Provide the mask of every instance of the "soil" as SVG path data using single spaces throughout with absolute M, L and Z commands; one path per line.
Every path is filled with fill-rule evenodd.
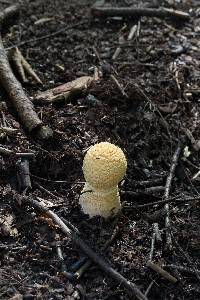
M 54 211 L 69 221 L 79 229 L 83 238 L 99 253 L 105 257 L 109 264 L 129 280 L 135 283 L 145 293 L 148 289 L 148 299 L 200 299 L 200 250 L 199 219 L 200 207 L 198 201 L 170 202 L 170 230 L 172 237 L 172 249 L 166 249 L 166 234 L 164 205 L 154 205 L 137 208 L 132 207 L 163 199 L 164 189 L 149 193 L 147 187 L 165 186 L 173 155 L 179 142 L 182 150 L 172 182 L 170 197 L 195 197 L 199 195 L 200 187 L 199 176 L 194 177 L 200 169 L 199 156 L 200 109 L 199 105 L 200 61 L 199 43 L 200 27 L 199 9 L 200 1 L 195 0 L 169 1 L 158 1 L 161 6 L 182 10 L 191 13 L 190 21 L 182 23 L 176 20 L 152 18 L 130 19 L 113 18 L 103 19 L 94 18 L 89 12 L 94 0 L 76 0 L 72 1 L 58 0 L 25 1 L 22 5 L 20 19 L 9 29 L 4 37 L 4 48 L 9 48 L 17 45 L 42 81 L 43 85 L 34 83 L 31 79 L 23 85 L 28 95 L 32 97 L 35 108 L 40 118 L 55 131 L 53 138 L 47 141 L 38 140 L 24 130 L 2 89 L 0 99 L 2 103 L 7 102 L 1 109 L 1 124 L 17 129 L 17 134 L 7 136 L 1 132 L 0 139 L 1 146 L 17 152 L 35 152 L 35 158 L 29 160 L 32 188 L 27 191 L 27 195 L 36 199 L 42 198 L 50 202 Z M 71 282 L 63 276 L 56 249 L 56 241 L 60 241 L 67 270 L 83 255 L 76 246 L 43 216 L 36 213 L 33 208 L 22 205 L 14 200 L 13 194 L 22 192 L 19 184 L 17 166 L 18 157 L 14 154 L 10 156 L 0 155 L 0 188 L 1 192 L 0 211 L 0 299 L 98 299 L 105 300 L 130 299 L 126 291 L 94 264 L 78 281 Z M 121 198 L 123 205 L 122 213 L 118 218 L 105 221 L 98 217 L 90 219 L 82 213 L 78 203 L 78 199 L 84 183 L 82 171 L 82 163 L 85 151 L 92 145 L 101 141 L 108 141 L 116 144 L 122 148 L 127 156 L 128 166 L 126 177 L 120 184 Z M 88 92 L 69 101 L 54 104 L 34 102 L 34 94 L 87 75 L 93 75 L 94 67 L 101 67 L 103 76 L 99 82 L 92 85 Z M 153 257 L 153 261 L 161 266 L 177 279 L 176 283 L 171 282 L 148 267 L 146 262 L 149 258 L 155 221 L 159 224 L 162 240 L 155 243 Z M 125 41 L 133 24 L 139 24 L 137 35 L 129 42 L 125 42 L 117 59 L 113 61 L 112 56 L 119 44 L 119 37 L 123 36 Z M 105 2 L 116 6 L 125 5 L 152 5 L 152 1 L 113 1 Z M 118 233 L 106 253 L 101 253 L 101 248 L 109 240 L 116 229 Z M 14 1 L 0 1 L 0 9 L 5 8 Z M 112 73 L 121 85 L 120 90 L 109 74 Z M 53 34 L 61 29 L 61 33 Z

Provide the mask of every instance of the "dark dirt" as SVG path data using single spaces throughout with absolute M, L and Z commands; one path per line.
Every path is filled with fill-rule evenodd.
M 18 134 L 14 136 L 0 135 L 0 144 L 17 152 L 36 152 L 36 158 L 30 160 L 32 188 L 28 193 L 34 198 L 39 197 L 51 201 L 54 210 L 77 226 L 85 239 L 97 252 L 109 240 L 117 225 L 119 232 L 105 256 L 107 261 L 129 280 L 136 283 L 144 293 L 153 282 L 148 293 L 149 299 L 200 299 L 199 279 L 200 266 L 199 201 L 170 204 L 171 231 L 173 235 L 173 249 L 166 252 L 164 214 L 158 213 L 158 218 L 152 221 L 150 217 L 164 207 L 159 205 L 137 209 L 131 209 L 131 205 L 142 204 L 163 199 L 163 191 L 150 195 L 146 193 L 144 181 L 149 181 L 148 186 L 165 185 L 173 154 L 180 140 L 182 144 L 182 151 L 173 180 L 170 196 L 198 196 L 200 190 L 199 177 L 192 179 L 200 169 L 199 153 L 196 149 L 199 138 L 200 128 L 199 120 L 200 46 L 199 38 L 200 34 L 200 1 L 178 0 L 158 1 L 160 5 L 190 12 L 191 21 L 183 23 L 155 18 L 141 18 L 139 35 L 124 45 L 118 58 L 113 63 L 112 56 L 118 44 L 118 39 L 121 34 L 126 38 L 132 25 L 137 24 L 139 20 L 119 19 L 94 19 L 90 14 L 90 8 L 94 1 L 90 0 L 73 0 L 25 1 L 22 7 L 20 19 L 12 26 L 4 37 L 4 44 L 6 48 L 17 45 L 43 82 L 43 86 L 31 82 L 24 84 L 24 88 L 34 100 L 34 93 L 65 83 L 83 75 L 92 75 L 94 67 L 99 65 L 99 61 L 94 52 L 95 46 L 103 63 L 112 65 L 112 72 L 126 91 L 127 97 L 124 97 L 108 74 L 98 83 L 92 86 L 89 93 L 71 101 L 54 105 L 34 102 L 39 117 L 54 130 L 54 137 L 51 141 L 41 142 L 23 130 L 5 94 L 1 91 L 0 101 L 6 101 L 7 107 L 1 113 L 1 126 L 5 118 L 6 125 L 18 129 Z M 1 191 L 0 214 L 1 225 L 0 232 L 0 299 L 105 299 L 109 300 L 129 299 L 125 290 L 95 266 L 91 267 L 78 282 L 69 282 L 62 276 L 55 247 L 55 241 L 60 239 L 67 268 L 77 261 L 82 254 L 69 240 L 47 222 L 44 216 L 37 216 L 32 208 L 22 207 L 13 200 L 13 190 L 19 192 L 16 163 L 18 159 L 14 154 L 8 157 L 1 155 L 0 160 L 0 187 Z M 128 171 L 125 179 L 121 184 L 121 191 L 138 191 L 138 195 L 132 196 L 122 192 L 121 198 L 126 204 L 119 219 L 106 222 L 96 218 L 90 220 L 81 213 L 78 203 L 78 198 L 84 181 L 81 167 L 85 150 L 91 145 L 101 141 L 110 141 L 120 146 L 125 151 L 128 162 Z M 171 283 L 147 267 L 146 263 L 150 252 L 154 221 L 159 222 L 163 240 L 155 245 L 153 260 L 163 266 L 174 265 L 191 269 L 193 271 L 185 272 L 172 268 L 165 268 L 179 280 L 176 284 Z M 113 1 L 107 1 L 117 6 L 134 4 L 142 6 L 150 3 L 143 1 Z M 13 216 L 13 225 L 6 231 L 1 218 L 6 215 Z M 63 32 L 50 37 L 36 39 L 45 36 L 66 27 Z M 0 9 L 6 8 L 13 1 L 0 1 Z M 183 157 L 186 145 L 190 154 L 187 158 Z M 50 18 L 40 24 L 35 22 L 43 18 Z M 44 191 L 41 186 L 52 192 L 52 196 Z M 187 129 L 193 134 L 194 141 L 190 138 Z M 75 24 L 76 28 L 66 29 Z

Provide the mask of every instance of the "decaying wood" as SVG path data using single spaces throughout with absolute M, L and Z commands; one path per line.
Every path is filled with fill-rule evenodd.
M 148 300 L 147 298 L 134 283 L 132 283 L 129 281 L 114 269 L 110 266 L 108 264 L 101 256 L 97 254 L 87 245 L 85 241 L 81 239 L 79 235 L 68 227 L 61 219 L 58 215 L 44 206 L 39 202 L 35 200 L 28 197 L 17 195 L 15 195 L 16 199 L 20 202 L 18 203 L 23 203 L 33 207 L 38 211 L 41 213 L 43 213 L 47 216 L 59 227 L 61 231 L 69 237 L 72 241 L 75 244 L 95 263 L 106 273 L 110 275 L 114 280 L 125 287 L 127 291 L 131 296 L 141 300 Z
M 97 75 L 93 75 L 95 76 L 83 76 L 72 81 L 61 85 L 52 89 L 50 89 L 46 91 L 38 93 L 35 97 L 36 100 L 48 102 L 56 102 L 64 100 L 65 101 L 70 100 L 86 91 L 91 85 L 93 83 L 99 79 Z
M 91 10 L 92 14 L 97 17 L 112 17 L 116 16 L 125 17 L 131 17 L 135 18 L 144 16 L 148 17 L 167 18 L 174 18 L 179 19 L 185 21 L 189 20 L 190 16 L 188 13 L 182 11 L 164 8 L 144 8 L 124 7 L 103 7 L 93 6 Z
M 7 93 L 12 104 L 18 114 L 21 121 L 29 132 L 31 132 L 34 130 L 38 130 L 38 134 L 42 139 L 51 137 L 54 134 L 50 128 L 43 126 L 42 122 L 35 111 L 32 103 L 24 91 L 21 85 L 18 81 L 14 75 L 10 66 L 6 52 L 4 48 L 2 39 L 2 35 L 0 34 L 0 83 Z M 19 11 L 19 7 L 17 4 L 6 9 L 0 13 L 0 31 L 1 33 L 3 27 L 9 19 L 15 16 Z

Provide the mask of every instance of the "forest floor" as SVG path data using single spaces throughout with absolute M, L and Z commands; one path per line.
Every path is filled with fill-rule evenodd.
M 158 299 L 200 299 L 200 206 L 198 200 L 181 202 L 173 201 L 169 203 L 170 220 L 171 248 L 166 248 L 166 211 L 163 203 L 135 208 L 134 206 L 162 200 L 167 177 L 169 174 L 173 156 L 180 142 L 181 151 L 170 191 L 170 198 L 198 197 L 200 190 L 199 163 L 200 111 L 200 17 L 200 0 L 174 0 L 158 1 L 161 6 L 178 9 L 190 13 L 191 17 L 189 21 L 183 22 L 152 17 L 143 17 L 135 19 L 110 18 L 102 19 L 93 17 L 89 12 L 95 1 L 89 0 L 37 0 L 25 2 L 22 6 L 20 17 L 4 37 L 4 48 L 17 46 L 43 82 L 43 86 L 30 81 L 22 85 L 30 97 L 40 118 L 54 130 L 54 137 L 47 141 L 40 141 L 26 132 L 21 125 L 5 93 L 1 90 L 0 100 L 8 105 L 1 105 L 1 126 L 8 126 L 18 130 L 16 135 L 0 134 L 0 145 L 16 152 L 35 152 L 35 157 L 29 160 L 32 186 L 28 193 L 32 198 L 48 200 L 55 212 L 75 225 L 92 248 L 103 255 L 109 264 L 130 281 L 135 283 L 151 300 Z M 14 153 L 10 156 L 0 155 L 0 189 L 1 193 L 0 210 L 0 299 L 72 299 L 93 299 L 106 300 L 129 299 L 126 290 L 93 264 L 79 280 L 70 282 L 62 274 L 55 244 L 60 241 L 67 270 L 83 255 L 78 248 L 56 228 L 46 222 L 45 216 L 38 216 L 33 209 L 22 206 L 13 199 L 13 191 L 19 193 L 17 170 L 17 162 L 19 158 Z M 122 201 L 124 205 L 121 215 L 115 220 L 104 221 L 99 218 L 90 219 L 81 212 L 78 201 L 83 184 L 82 163 L 85 151 L 90 146 L 101 141 L 109 141 L 121 147 L 125 152 L 128 163 L 127 174 L 120 186 Z M 91 86 L 88 92 L 74 99 L 54 104 L 34 101 L 35 94 L 85 75 L 93 75 L 95 67 L 100 67 L 104 75 L 99 81 Z M 158 223 L 162 239 L 155 242 L 152 260 L 179 280 L 175 283 L 170 281 L 147 266 L 154 237 L 154 223 Z M 115 6 L 135 4 L 142 7 L 152 2 L 131 0 L 117 1 L 105 1 Z M 105 255 L 100 250 L 117 229 L 117 234 Z M 119 44 L 119 36 L 124 39 L 119 56 L 113 61 L 112 57 Z M 132 25 L 137 25 L 137 31 L 131 41 L 126 41 Z M 0 9 L 4 8 L 15 1 L 0 1 Z M 61 33 L 53 33 L 65 28 Z M 120 88 L 116 83 L 115 78 L 120 84 Z M 153 194 L 148 190 L 153 187 Z M 76 26 L 70 29 L 71 24 Z

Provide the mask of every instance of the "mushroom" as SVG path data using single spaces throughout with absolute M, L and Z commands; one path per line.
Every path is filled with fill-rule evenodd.
M 87 152 L 84 158 L 83 165 L 83 171 L 86 182 L 81 194 L 79 201 L 80 204 L 84 213 L 89 215 L 90 217 L 97 216 L 101 216 L 105 218 L 116 215 L 121 208 L 120 198 L 118 188 L 118 184 L 123 178 L 125 174 L 127 167 L 127 161 L 125 156 L 122 150 L 117 146 L 113 144 L 106 142 L 101 142 L 91 147 Z

